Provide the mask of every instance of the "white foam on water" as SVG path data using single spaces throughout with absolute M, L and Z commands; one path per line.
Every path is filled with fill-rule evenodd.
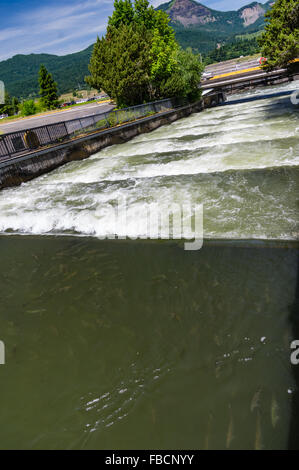
M 147 212 L 145 208 L 147 204 L 182 204 L 204 205 L 204 228 L 206 236 L 238 238 L 293 238 L 296 231 L 297 216 L 295 198 L 298 174 L 294 168 L 299 163 L 298 120 L 295 107 L 285 99 L 275 98 L 210 109 L 158 129 L 152 133 L 141 135 L 127 143 L 107 148 L 84 161 L 70 163 L 48 174 L 15 188 L 7 189 L 0 193 L 0 233 L 51 234 L 74 234 L 101 237 L 113 234 L 115 226 L 108 209 L 121 198 L 127 204 L 120 207 L 120 211 L 127 209 L 128 221 L 126 226 L 119 225 L 116 230 L 117 235 L 135 237 L 146 234 Z M 285 86 L 272 91 L 292 89 L 289 83 L 290 88 Z

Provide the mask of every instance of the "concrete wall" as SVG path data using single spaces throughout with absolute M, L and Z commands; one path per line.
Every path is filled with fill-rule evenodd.
M 39 151 L 20 157 L 16 157 L 8 161 L 0 162 L 0 189 L 18 185 L 57 168 L 62 165 L 75 160 L 82 160 L 99 151 L 105 147 L 126 142 L 140 134 L 150 132 L 159 127 L 170 123 L 211 106 L 218 102 L 219 98 L 223 94 L 214 94 L 212 97 L 208 96 L 196 103 L 181 108 L 145 118 L 132 123 L 128 123 L 113 129 L 109 129 L 60 145 Z

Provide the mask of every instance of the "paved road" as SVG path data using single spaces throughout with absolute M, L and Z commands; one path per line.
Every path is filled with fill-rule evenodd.
M 287 70 L 285 69 L 280 69 L 269 72 L 265 72 L 264 70 L 258 69 L 250 72 L 246 71 L 238 74 L 234 74 L 218 76 L 218 78 L 214 78 L 209 80 L 203 81 L 201 85 L 203 89 L 207 89 L 224 88 L 228 86 L 233 86 L 235 89 L 238 85 L 247 83 L 252 85 L 256 82 L 260 84 L 262 79 L 270 79 L 274 80 L 280 78 L 286 78 Z
M 234 59 L 226 62 L 222 62 L 217 64 L 210 65 L 205 68 L 205 72 L 210 73 L 214 75 L 216 75 L 233 72 L 250 68 L 260 66 L 259 59 L 255 58 L 257 59 L 252 59 L 245 61 L 239 62 L 237 61 L 241 59 Z
M 203 89 L 223 88 L 230 86 L 237 88 L 242 84 L 249 82 L 254 83 L 254 81 L 260 82 L 264 79 L 268 79 L 283 78 L 286 74 L 286 69 L 278 69 L 271 72 L 267 72 L 262 68 L 261 68 L 257 58 L 244 61 L 238 64 L 237 59 L 208 66 L 205 70 L 206 73 L 212 74 L 212 76 L 208 77 L 204 75 L 203 80 L 201 84 Z
M 47 115 L 33 117 L 9 123 L 1 124 L 0 120 L 0 132 L 4 133 L 8 133 L 38 127 L 47 124 L 51 124 L 74 119 L 98 114 L 110 111 L 114 107 L 108 103 L 102 104 L 94 103 L 90 103 L 82 106 L 72 108 L 68 110 L 55 112 Z

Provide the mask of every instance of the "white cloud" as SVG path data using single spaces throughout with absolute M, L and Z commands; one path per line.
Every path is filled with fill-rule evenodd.
M 3 41 L 5 41 L 9 39 L 14 38 L 23 34 L 24 34 L 24 29 L 22 28 L 7 28 L 0 31 L 0 42 Z
M 0 31 L 0 60 L 4 60 L 16 54 L 38 53 L 42 52 L 60 55 L 81 50 L 94 42 L 97 35 L 103 34 L 105 30 L 108 16 L 111 12 L 113 3 L 111 0 L 88 0 L 84 2 L 77 2 L 69 6 L 51 6 L 41 7 L 15 16 L 16 27 L 8 27 Z
M 167 0 L 165 1 L 161 0 L 163 1 L 159 0 L 154 0 L 151 2 L 154 7 L 156 7 L 160 5 L 160 4 L 167 3 Z
M 88 0 L 88 1 L 76 3 L 71 6 L 67 6 L 57 7 L 57 5 L 42 7 L 31 11 L 27 13 L 23 13 L 20 17 L 24 19 L 23 20 L 47 22 L 50 19 L 65 18 L 77 12 L 81 12 L 87 10 L 95 11 L 95 7 L 102 7 L 106 6 L 110 7 L 114 3 L 110 0 Z
M 73 0 L 72 4 L 64 4 L 54 0 L 49 4 L 21 13 L 15 12 L 7 17 L 6 27 L 0 29 L 0 60 L 4 60 L 16 54 L 38 53 L 42 52 L 60 55 L 81 50 L 94 42 L 97 35 L 102 35 L 105 31 L 107 20 L 113 9 L 113 0 Z M 250 0 L 202 0 L 202 3 L 213 8 L 225 10 L 240 8 L 243 4 L 250 3 Z M 155 7 L 166 2 L 162 0 L 152 0 L 151 2 Z

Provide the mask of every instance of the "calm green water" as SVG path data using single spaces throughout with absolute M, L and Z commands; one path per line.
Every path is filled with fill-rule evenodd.
M 287 448 L 291 437 L 299 442 L 294 398 L 298 391 L 290 361 L 290 342 L 298 337 L 290 315 L 295 313 L 298 276 L 298 191 L 299 178 L 298 114 L 288 97 L 283 97 L 211 109 L 139 137 L 126 144 L 108 148 L 85 161 L 72 163 L 19 187 L 0 192 L 0 338 L 6 346 L 6 366 L 0 365 L 0 448 L 109 449 L 282 449 Z M 112 232 L 106 204 L 115 204 L 119 197 L 125 197 L 129 211 L 127 228 L 117 227 L 117 234 L 139 237 L 145 216 L 144 205 L 150 203 L 204 204 L 204 237 L 223 241 L 206 243 L 199 252 L 185 252 L 182 244 L 169 241 L 102 241 L 98 238 Z M 273 91 L 295 86 L 291 84 Z
M 278 248 L 206 247 L 199 252 L 187 253 L 179 246 L 168 242 L 158 243 L 106 242 L 89 239 L 57 238 L 22 238 L 1 237 L 0 242 L 1 270 L 1 336 L 7 347 L 7 364 L 0 369 L 1 384 L 0 391 L 1 415 L 0 448 L 82 448 L 113 449 L 140 448 L 200 449 L 227 448 L 283 448 L 287 446 L 291 413 L 291 401 L 295 387 L 290 364 L 291 325 L 288 320 L 294 301 L 299 250 Z

